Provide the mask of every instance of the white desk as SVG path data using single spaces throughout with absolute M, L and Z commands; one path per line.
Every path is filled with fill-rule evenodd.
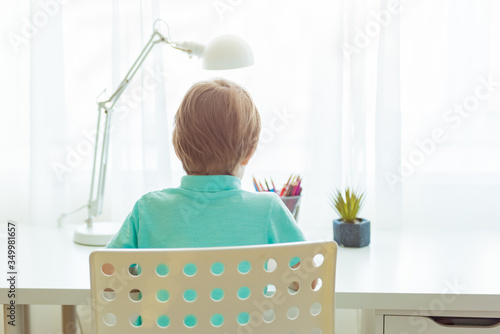
M 336 308 L 349 309 L 370 309 L 376 311 L 376 334 L 391 333 L 388 329 L 388 320 L 397 320 L 401 326 L 393 333 L 421 333 L 425 330 L 434 333 L 433 329 L 434 323 L 424 324 L 424 319 L 414 318 L 428 316 L 485 317 L 500 318 L 500 230 L 472 230 L 466 231 L 447 231 L 443 230 L 427 231 L 422 230 L 386 231 L 372 231 L 371 246 L 359 249 L 339 247 L 337 263 Z M 500 326 L 486 331 L 482 328 L 478 329 L 483 333 L 500 333 Z M 469 328 L 464 333 L 472 334 L 474 330 Z M 325 231 L 322 235 L 332 235 Z
M 63 321 L 70 322 L 69 326 L 76 328 L 76 324 L 73 320 L 75 308 L 70 305 L 90 304 L 89 253 L 97 247 L 90 247 L 74 244 L 72 240 L 73 226 L 61 228 L 33 226 L 17 224 L 17 283 L 16 304 L 19 306 L 16 319 L 17 329 L 7 325 L 4 317 L 5 334 L 12 333 L 22 333 L 24 325 L 23 316 L 26 311 L 23 305 L 69 305 L 63 308 Z M 0 282 L 0 302 L 5 305 L 9 302 L 7 281 L 3 278 Z M 5 277 L 7 270 L 7 259 L 6 248 L 2 246 L 0 253 L 4 255 L 0 263 L 0 268 Z M 5 246 L 6 234 L 0 233 L 1 244 Z M 74 332 L 71 328 L 64 333 L 70 333 Z M 24 332 L 29 333 L 28 327 Z
M 393 315 L 400 311 L 416 310 L 434 312 L 443 306 L 442 313 L 462 315 L 464 311 L 473 316 L 483 315 L 500 317 L 500 266 L 498 260 L 500 256 L 500 230 L 494 231 L 435 232 L 409 231 L 402 232 L 373 230 L 371 246 L 361 249 L 339 248 L 337 266 L 336 307 L 342 309 L 375 309 L 380 316 L 386 314 L 389 309 Z M 24 225 L 18 225 L 18 270 L 17 303 L 25 305 L 41 304 L 46 305 L 69 305 L 90 304 L 90 290 L 88 256 L 95 247 L 77 245 L 72 242 L 72 227 L 53 228 Z M 0 280 L 0 300 L 2 304 L 8 303 L 6 280 Z M 331 229 L 317 230 L 318 239 L 332 240 Z M 6 273 L 6 254 L 0 264 L 3 273 Z M 0 239 L 5 246 L 5 235 L 0 235 Z M 379 331 L 382 324 L 376 323 Z

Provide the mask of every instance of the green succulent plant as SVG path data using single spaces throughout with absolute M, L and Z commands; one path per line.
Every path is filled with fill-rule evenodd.
M 363 207 L 365 195 L 360 191 L 355 191 L 348 187 L 343 194 L 338 190 L 330 196 L 330 203 L 333 209 L 339 214 L 340 218 L 343 222 L 350 223 L 355 223 L 358 217 L 358 214 L 362 207 Z

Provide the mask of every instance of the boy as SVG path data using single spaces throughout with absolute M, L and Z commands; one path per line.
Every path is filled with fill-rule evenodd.
M 249 94 L 241 86 L 226 80 L 218 79 L 194 84 L 186 94 L 175 116 L 173 143 L 176 154 L 182 163 L 187 175 L 182 178 L 180 187 L 151 192 L 139 199 L 118 232 L 108 244 L 108 248 L 168 248 L 236 246 L 301 241 L 306 240 L 286 207 L 275 193 L 253 193 L 241 190 L 241 180 L 245 167 L 256 150 L 261 127 L 259 114 Z

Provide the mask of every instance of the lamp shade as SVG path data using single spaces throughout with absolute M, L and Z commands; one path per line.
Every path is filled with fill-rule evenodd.
M 232 69 L 250 66 L 254 63 L 253 54 L 251 48 L 245 41 L 238 37 L 233 35 L 224 35 L 216 38 L 206 45 L 203 51 L 202 60 L 203 68 L 209 70 L 221 70 Z

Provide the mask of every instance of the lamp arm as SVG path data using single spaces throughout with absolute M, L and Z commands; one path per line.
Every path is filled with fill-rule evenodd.
M 129 70 L 112 95 L 105 101 L 98 102 L 98 118 L 95 144 L 93 165 L 91 181 L 91 186 L 87 208 L 88 208 L 88 216 L 86 220 L 88 227 L 92 227 L 92 218 L 102 213 L 102 207 L 104 196 L 104 191 L 108 158 L 110 129 L 111 125 L 111 118 L 114 107 L 129 84 L 142 65 L 154 46 L 159 43 L 163 42 L 170 45 L 171 47 L 185 52 L 191 55 L 192 51 L 178 46 L 169 40 L 155 29 L 147 43 Z M 97 190 L 95 191 L 96 176 L 100 133 L 101 119 L 103 112 L 105 116 L 100 158 L 99 167 L 99 173 L 97 183 Z
M 140 68 L 154 46 L 156 44 L 163 42 L 170 45 L 171 47 L 191 54 L 192 51 L 190 50 L 179 47 L 175 44 L 169 40 L 163 35 L 156 30 L 155 29 L 150 38 L 145 46 L 129 70 L 124 78 L 121 82 L 116 90 L 110 97 L 107 101 L 104 101 L 105 104 L 109 104 L 107 108 L 112 108 L 116 103 L 121 95 L 137 72 Z M 154 40 L 156 36 L 158 39 Z

